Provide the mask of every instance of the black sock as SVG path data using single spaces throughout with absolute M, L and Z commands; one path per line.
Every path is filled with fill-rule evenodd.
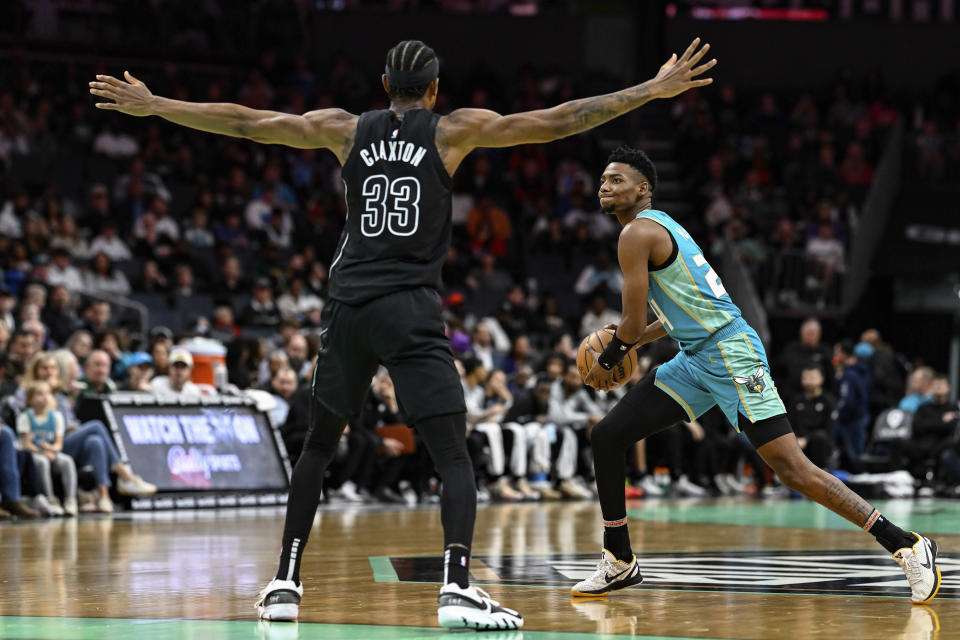
M 302 557 L 310 533 L 320 500 L 322 479 L 325 471 L 335 455 L 338 442 L 346 422 L 328 410 L 313 398 L 310 407 L 310 420 L 311 428 L 306 437 L 302 453 L 293 470 L 289 497 L 287 504 L 280 562 L 276 576 L 277 580 L 291 580 L 296 583 L 300 583 L 299 571 Z
M 626 518 L 611 524 L 604 520 L 603 546 L 619 560 L 626 562 L 631 562 L 633 557 L 633 553 L 631 548 Z
M 864 527 L 888 552 L 893 553 L 902 548 L 911 546 L 916 543 L 917 539 L 915 534 L 903 530 L 885 518 L 876 510 L 874 510 Z
M 444 584 L 455 583 L 461 588 L 467 588 L 469 585 L 469 550 L 465 547 L 461 545 L 450 545 L 445 549 L 444 558 Z

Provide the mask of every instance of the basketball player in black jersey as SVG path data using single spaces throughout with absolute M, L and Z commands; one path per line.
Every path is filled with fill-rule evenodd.
M 259 617 L 270 620 L 296 620 L 302 595 L 299 567 L 321 494 L 321 480 L 346 424 L 357 416 L 378 365 L 385 365 L 396 385 L 399 404 L 409 424 L 418 430 L 442 477 L 441 517 L 444 533 L 444 584 L 439 595 L 439 623 L 448 628 L 513 629 L 521 627 L 523 618 L 468 583 L 468 565 L 476 508 L 475 481 L 465 442 L 465 404 L 441 317 L 440 272 L 451 238 L 451 176 L 469 152 L 478 147 L 503 147 L 552 141 L 591 129 L 657 98 L 668 98 L 712 81 L 698 76 L 715 65 L 716 60 L 698 64 L 710 48 L 696 39 L 679 58 L 674 54 L 651 80 L 614 93 L 571 101 L 552 108 L 504 116 L 484 109 L 459 109 L 443 117 L 432 112 L 438 93 L 439 60 L 433 50 L 420 41 L 402 41 L 388 52 L 382 83 L 391 100 L 389 109 L 354 115 L 335 107 L 297 115 L 251 109 L 233 104 L 197 104 L 154 96 L 143 83 L 125 71 L 125 81 L 101 74 L 90 85 L 90 92 L 107 100 L 95 106 L 136 116 L 156 115 L 189 128 L 290 147 L 330 149 L 341 163 L 348 211 L 345 227 L 329 271 L 329 298 L 321 322 L 322 347 L 313 376 L 311 429 L 292 477 L 278 574 L 260 593 Z

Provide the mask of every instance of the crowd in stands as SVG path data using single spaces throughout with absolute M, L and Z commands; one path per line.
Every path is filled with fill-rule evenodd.
M 771 93 L 745 95 L 732 85 L 723 85 L 708 94 L 688 93 L 679 97 L 670 110 L 678 131 L 678 158 L 687 177 L 686 190 L 695 196 L 695 210 L 703 212 L 704 233 L 715 254 L 732 245 L 749 268 L 769 309 L 823 308 L 837 305 L 853 235 L 861 217 L 865 198 L 892 127 L 903 118 L 908 132 L 915 133 L 916 173 L 931 182 L 960 172 L 959 117 L 956 80 L 947 77 L 929 100 L 899 100 L 884 85 L 881 73 L 874 71 L 861 83 L 840 77 L 831 87 L 791 96 Z
M 327 270 L 336 250 L 345 210 L 339 167 L 330 153 L 264 146 L 92 110 L 83 79 L 113 69 L 44 64 L 19 59 L 0 68 L 0 268 L 0 393 L 3 408 L 0 447 L 1 506 L 13 515 L 111 509 L 112 471 L 119 494 L 143 494 L 153 489 L 124 464 L 103 424 L 80 424 L 72 409 L 78 397 L 121 389 L 191 396 L 209 391 L 190 381 L 194 360 L 178 341 L 200 335 L 226 344 L 229 389 L 265 389 L 275 400 L 269 415 L 296 459 L 308 426 L 309 380 L 327 288 Z M 445 321 L 463 375 L 471 446 L 481 498 L 505 500 L 591 497 L 590 429 L 627 388 L 600 395 L 582 386 L 573 358 L 582 335 L 616 321 L 622 277 L 614 259 L 617 224 L 595 210 L 595 176 L 605 158 L 598 136 L 580 136 L 551 145 L 474 153 L 455 178 L 454 241 L 443 269 Z M 814 300 L 825 299 L 844 264 L 844 251 L 887 131 L 900 116 L 878 76 L 864 83 L 838 82 L 830 96 L 742 96 L 730 85 L 708 94 L 691 91 L 670 106 L 678 135 L 677 156 L 696 214 L 682 219 L 715 254 L 734 244 L 755 271 L 797 250 L 817 263 Z M 945 401 L 943 378 L 893 352 L 874 331 L 832 347 L 821 343 L 819 324 L 811 320 L 772 367 L 804 449 L 821 466 L 859 471 L 868 455 L 887 454 L 890 468 L 907 467 L 921 479 L 957 483 L 956 407 Z M 629 453 L 632 494 L 783 493 L 747 442 L 715 411 L 655 436 Z M 157 93 L 186 99 L 225 100 L 295 112 L 336 104 L 359 110 L 386 106 L 374 83 L 341 57 L 321 76 L 304 57 L 283 62 L 269 49 L 247 76 L 201 72 L 187 79 L 170 66 L 144 78 Z M 346 500 L 416 501 L 436 499 L 437 479 L 414 435 L 384 427 L 403 423 L 388 372 L 377 374 L 361 419 L 351 424 L 328 480 L 328 494 Z M 440 93 L 438 111 L 460 104 L 511 111 L 550 105 L 579 93 L 573 82 L 554 72 L 523 70 L 510 91 L 502 79 L 476 74 Z M 915 448 L 876 451 L 870 438 L 874 419 L 899 403 L 908 377 Z M 936 141 L 945 124 L 942 114 L 922 118 L 917 171 L 935 177 L 957 170 L 956 146 Z M 643 349 L 638 376 L 672 356 L 675 348 L 665 341 Z M 773 280 L 765 291 L 789 307 L 790 289 Z M 129 300 L 147 305 L 150 325 L 145 331 Z

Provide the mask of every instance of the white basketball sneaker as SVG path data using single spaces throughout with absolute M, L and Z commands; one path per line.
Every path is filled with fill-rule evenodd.
M 302 584 L 297 584 L 291 580 L 279 580 L 275 578 L 260 592 L 256 605 L 259 618 L 263 620 L 280 621 L 297 621 L 299 608 L 303 592 Z
M 635 554 L 629 563 L 618 560 L 614 555 L 603 548 L 601 559 L 593 575 L 575 585 L 571 590 L 572 596 L 596 596 L 605 595 L 611 591 L 642 583 L 642 577 Z
M 917 537 L 917 542 L 910 547 L 904 547 L 894 553 L 893 557 L 905 572 L 911 587 L 911 599 L 914 604 L 921 604 L 933 599 L 938 592 L 941 582 L 941 571 L 936 565 L 937 546 L 936 542 L 915 532 L 910 532 Z
M 448 583 L 441 589 L 438 601 L 438 621 L 441 626 L 448 629 L 465 628 L 480 630 L 514 630 L 523 627 L 523 617 L 517 612 L 502 606 L 483 590 L 473 586 L 461 588 L 455 583 Z

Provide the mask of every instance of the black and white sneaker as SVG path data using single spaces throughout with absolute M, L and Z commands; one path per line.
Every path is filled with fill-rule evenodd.
M 517 612 L 502 606 L 483 590 L 475 587 L 460 588 L 456 583 L 450 583 L 443 586 L 439 594 L 438 620 L 441 626 L 448 629 L 465 628 L 479 630 L 514 630 L 523 627 L 523 617 Z
M 261 591 L 256 605 L 260 619 L 274 621 L 297 621 L 299 608 L 303 592 L 302 584 L 298 584 L 290 580 L 279 580 L 275 578 Z
M 599 563 L 594 573 L 589 577 L 573 586 L 570 593 L 574 596 L 601 596 L 618 589 L 641 583 L 642 577 L 636 556 L 632 557 L 631 562 L 620 561 L 611 553 L 604 549 Z

